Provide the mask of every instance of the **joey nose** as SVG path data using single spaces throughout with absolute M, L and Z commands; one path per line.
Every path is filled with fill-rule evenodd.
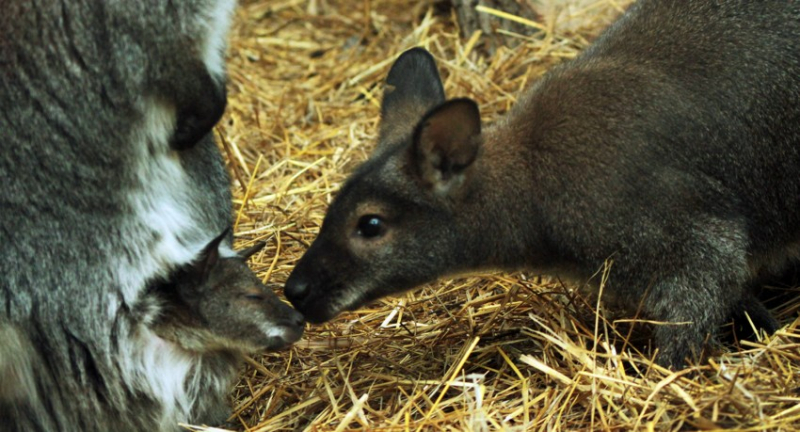
M 310 290 L 307 282 L 300 280 L 294 279 L 290 279 L 286 284 L 284 289 L 284 293 L 287 299 L 288 299 L 297 307 L 299 302 L 302 302 L 308 295 Z
M 293 309 L 290 309 L 283 322 L 283 332 L 282 339 L 283 345 L 289 345 L 298 341 L 302 336 L 305 326 L 305 321 L 303 315 Z
M 289 318 L 289 322 L 294 326 L 296 327 L 303 328 L 305 324 L 305 320 L 303 315 L 299 312 L 293 309 L 292 309 L 290 314 L 288 318 Z

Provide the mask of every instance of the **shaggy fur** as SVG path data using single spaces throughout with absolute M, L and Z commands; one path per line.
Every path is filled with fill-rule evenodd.
M 0 333 L 9 343 L 0 344 L 0 415 L 3 431 L 172 431 L 179 421 L 200 421 L 193 409 L 196 397 L 183 394 L 189 382 L 229 380 L 230 360 L 220 357 L 207 364 L 183 359 L 160 340 L 132 310 L 149 281 L 166 278 L 176 268 L 192 260 L 209 240 L 230 225 L 231 200 L 228 181 L 219 152 L 208 133 L 224 108 L 224 41 L 234 4 L 233 0 L 153 1 L 30 1 L 12 0 L 4 4 L 0 22 L 0 139 L 4 146 L 0 158 L 0 205 L 4 213 L 0 226 Z M 216 399 L 223 385 L 209 384 Z M 229 236 L 221 247 L 231 255 Z

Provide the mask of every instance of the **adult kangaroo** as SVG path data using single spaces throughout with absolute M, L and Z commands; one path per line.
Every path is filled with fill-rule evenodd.
M 0 14 L 0 207 L 4 210 L 0 225 L 0 396 L 0 430 L 9 431 L 175 431 L 180 421 L 216 423 L 223 420 L 217 407 L 210 412 L 196 400 L 209 392 L 219 392 L 224 377 L 203 373 L 206 363 L 196 362 L 190 367 L 176 367 L 171 347 L 134 309 L 146 288 L 194 260 L 210 241 L 230 226 L 231 195 L 221 156 L 209 134 L 225 107 L 224 46 L 235 0 L 139 1 L 74 0 L 6 0 Z M 296 322 L 275 325 L 273 349 L 297 338 Z M 220 247 L 221 253 L 233 257 L 228 234 Z

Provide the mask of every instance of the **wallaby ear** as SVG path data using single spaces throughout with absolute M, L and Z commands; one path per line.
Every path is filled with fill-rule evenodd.
M 418 125 L 415 131 L 412 149 L 412 162 L 423 182 L 428 185 L 439 195 L 453 195 L 464 181 L 467 169 L 477 158 L 481 143 L 481 123 L 479 109 L 476 103 L 469 99 L 461 98 L 448 101 L 430 111 Z
M 377 151 L 381 150 L 386 147 L 409 135 L 419 120 L 432 108 L 444 102 L 445 98 L 444 89 L 433 56 L 425 49 L 417 47 L 406 51 L 399 56 L 393 65 L 387 77 L 381 109 L 381 117 L 379 137 Z
M 221 243 L 228 235 L 230 231 L 230 228 L 226 228 L 223 232 L 208 243 L 201 252 L 193 264 L 193 268 L 197 275 L 205 279 L 208 275 L 212 268 L 216 265 L 220 258 L 219 247 Z
M 268 243 L 261 241 L 248 248 L 236 252 L 241 258 L 246 260 L 256 253 L 263 249 Z

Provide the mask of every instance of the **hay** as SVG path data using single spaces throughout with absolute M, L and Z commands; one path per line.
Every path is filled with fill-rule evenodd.
M 653 365 L 645 342 L 633 340 L 646 325 L 636 322 L 610 323 L 570 287 L 557 280 L 522 273 L 494 274 L 433 284 L 401 297 L 385 299 L 323 325 L 309 327 L 302 341 L 287 351 L 257 356 L 249 362 L 232 396 L 235 412 L 230 421 L 238 430 L 267 431 L 293 430 L 336 431 L 362 429 L 392 431 L 445 430 L 797 430 L 800 426 L 800 338 L 797 300 L 776 310 L 784 328 L 774 335 L 736 346 L 721 346 L 709 362 L 673 373 Z M 511 108 L 518 93 L 556 63 L 574 57 L 629 1 L 585 1 L 569 10 L 569 16 L 550 14 L 527 35 L 507 35 L 524 42 L 485 56 L 480 33 L 461 39 L 453 13 L 437 2 L 397 0 L 261 0 L 241 2 L 232 34 L 229 61 L 231 106 L 217 131 L 234 179 L 237 239 L 240 246 L 259 239 L 270 245 L 253 260 L 253 267 L 278 293 L 296 261 L 314 238 L 331 198 L 353 167 L 367 157 L 375 139 L 383 80 L 394 57 L 411 46 L 425 46 L 437 58 L 448 95 L 476 98 L 487 122 Z

